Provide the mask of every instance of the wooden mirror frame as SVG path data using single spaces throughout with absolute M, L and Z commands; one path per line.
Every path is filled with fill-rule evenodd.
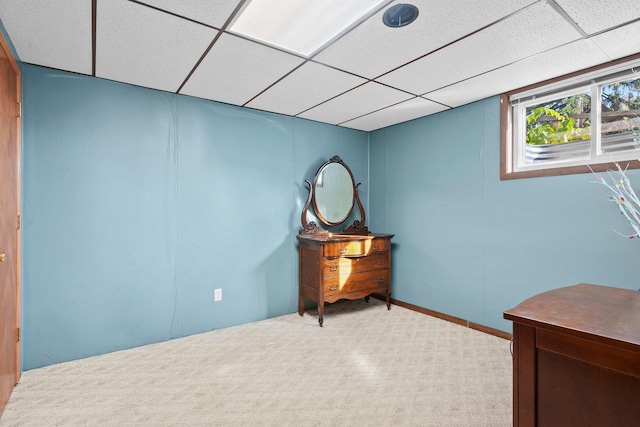
M 366 216 L 364 208 L 359 198 L 358 189 L 361 183 L 356 184 L 351 171 L 349 167 L 337 155 L 321 165 L 314 178 L 313 183 L 308 180 L 305 180 L 309 187 L 309 195 L 301 214 L 301 221 L 303 228 L 299 230 L 299 234 L 318 234 L 329 233 L 329 231 L 322 228 L 315 221 L 307 222 L 307 214 L 312 204 L 314 208 L 313 211 L 316 217 L 327 225 L 332 226 L 339 226 L 345 223 L 353 211 L 354 204 L 357 204 L 360 214 L 360 219 L 353 222 L 354 223 L 340 233 L 347 234 L 370 234 L 369 229 L 365 226 Z M 353 202 L 351 208 L 343 221 L 337 223 L 325 222 L 326 218 L 322 214 L 317 212 L 317 206 L 315 198 L 316 191 L 315 186 L 318 180 L 318 176 L 326 167 L 333 163 L 337 163 L 343 166 L 349 174 L 353 187 Z

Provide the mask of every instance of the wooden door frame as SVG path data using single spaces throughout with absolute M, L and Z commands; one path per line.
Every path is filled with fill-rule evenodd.
M 16 159 L 17 163 L 16 168 L 16 192 L 17 214 L 19 219 L 21 214 L 21 158 L 22 154 L 21 145 L 21 108 L 22 104 L 21 97 L 21 71 L 14 57 L 11 49 L 3 34 L 0 31 L 0 45 L 5 52 L 16 74 L 16 142 Z M 16 255 L 15 259 L 16 283 L 16 299 L 15 303 L 16 307 L 16 324 L 20 329 L 21 309 L 21 224 L 18 222 L 16 234 Z M 19 381 L 21 372 L 21 347 L 22 335 L 19 331 L 16 337 L 16 369 L 15 373 L 16 383 Z

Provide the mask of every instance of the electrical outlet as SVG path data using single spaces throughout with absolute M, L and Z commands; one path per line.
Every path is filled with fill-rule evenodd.
M 214 289 L 214 300 L 215 302 L 223 300 L 222 299 L 222 289 L 220 288 L 216 288 L 218 289 Z

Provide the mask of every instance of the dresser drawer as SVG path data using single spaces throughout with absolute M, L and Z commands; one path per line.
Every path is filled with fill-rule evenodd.
M 323 260 L 322 271 L 323 276 L 347 275 L 362 272 L 378 269 L 389 268 L 389 259 L 388 252 L 381 252 L 379 253 L 374 253 L 368 256 L 356 257 L 327 258 Z
M 390 278 L 389 269 L 383 269 L 351 274 L 347 276 L 338 276 L 326 277 L 324 280 L 324 294 L 328 295 L 368 290 L 374 291 L 377 290 L 386 290 L 390 284 Z
M 388 239 L 374 239 L 369 242 L 369 248 L 368 253 L 375 252 L 382 252 L 390 250 L 390 240 Z
M 362 256 L 366 254 L 366 250 L 365 247 L 366 241 L 362 240 L 356 240 L 352 241 L 343 241 L 339 242 L 327 243 L 324 247 L 324 256 L 327 257 L 354 256 Z
M 324 247 L 324 257 L 357 256 L 361 256 L 375 252 L 382 252 L 390 249 L 390 239 L 358 239 L 356 240 L 346 240 L 344 241 L 327 243 Z

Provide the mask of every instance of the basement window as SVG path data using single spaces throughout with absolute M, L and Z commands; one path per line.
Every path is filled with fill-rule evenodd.
M 501 97 L 502 144 L 501 179 L 516 178 L 590 172 L 589 166 L 594 170 L 611 169 L 614 162 L 622 162 L 630 168 L 640 168 L 640 60 L 636 56 L 632 61 L 618 62 L 505 94 Z

